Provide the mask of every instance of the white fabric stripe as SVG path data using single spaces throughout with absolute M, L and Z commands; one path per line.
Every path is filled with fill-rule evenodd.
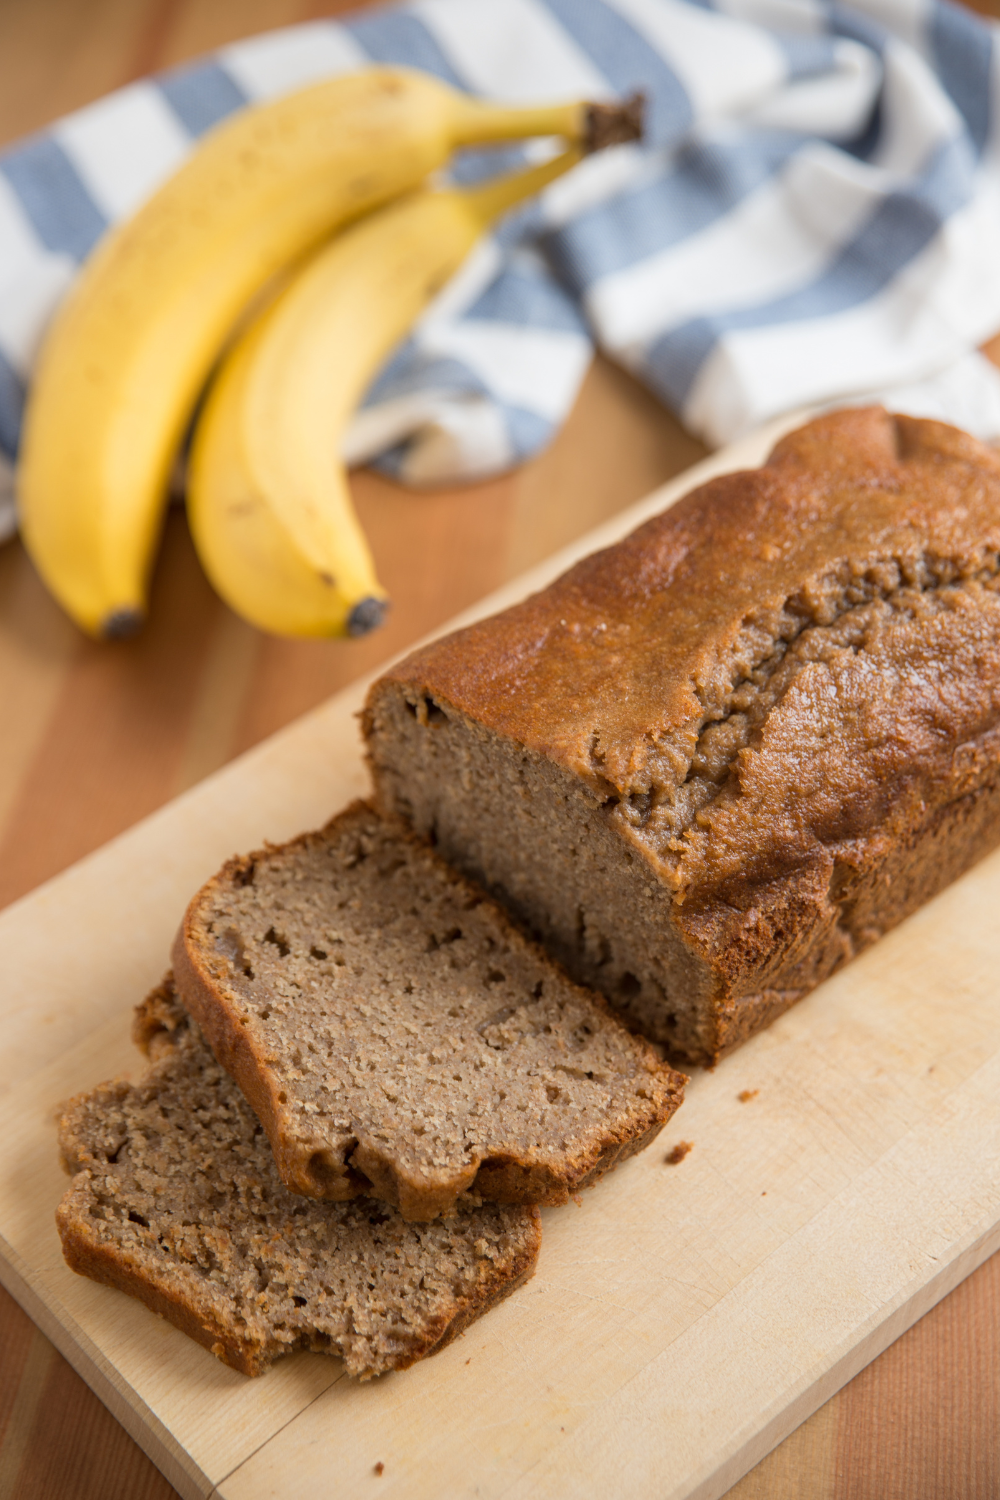
M 605 98 L 612 92 L 608 82 L 568 34 L 533 0 L 425 0 L 414 0 L 408 8 L 424 22 L 471 91 L 499 100 L 532 103 L 578 98 Z
M 361 465 L 376 457 L 434 419 L 442 404 L 449 402 L 450 394 L 430 387 L 406 395 L 379 402 L 376 406 L 360 409 L 353 417 L 341 437 L 340 457 L 347 466 Z
M 0 288 L 0 346 L 11 365 L 25 381 L 29 375 L 43 334 L 58 304 L 74 279 L 77 266 L 69 255 L 44 255 L 31 267 L 18 275 L 14 283 Z
M 1000 274 L 996 247 L 1000 244 L 1000 184 L 992 182 L 988 191 L 951 218 L 934 241 L 877 296 L 859 307 L 802 322 L 727 334 L 705 362 L 693 386 L 682 419 L 714 445 L 729 441 L 781 411 L 809 403 L 924 378 L 949 365 L 1000 327 Z
M 663 173 L 673 151 L 650 153 L 630 144 L 586 158 L 564 177 L 557 179 L 546 188 L 541 200 L 545 221 L 551 229 L 564 224 L 622 192 L 656 181 Z
M 779 175 L 765 183 L 724 217 L 659 254 L 596 282 L 585 299 L 592 322 L 604 331 L 604 343 L 634 366 L 640 362 L 644 348 L 656 337 L 690 317 L 761 304 L 815 278 L 881 199 L 877 187 L 860 163 L 854 163 L 823 143 L 803 148 Z
M 633 25 L 668 63 L 684 87 L 697 114 L 710 118 L 720 113 L 735 114 L 763 99 L 787 77 L 787 58 L 779 46 L 761 29 L 672 0 L 605 0 Z
M 0 290 L 0 296 L 5 297 L 10 294 L 8 288 L 18 273 L 32 266 L 39 258 L 47 253 L 6 177 L 0 173 Z
M 837 70 L 823 77 L 809 78 L 793 81 L 744 113 L 741 119 L 746 125 L 785 130 L 837 139 L 848 140 L 861 132 L 875 103 L 882 78 L 882 72 L 878 60 L 870 50 L 848 39 L 836 43 Z
M 850 0 L 852 7 L 882 25 L 901 42 L 910 47 L 927 61 L 931 57 L 930 34 L 930 23 L 933 9 L 932 0 Z
M 416 433 L 408 449 L 402 471 L 404 482 L 414 485 L 436 485 L 452 481 L 458 476 L 473 479 L 497 474 L 510 467 L 515 459 L 501 409 L 485 398 L 466 398 L 458 402 L 443 403 L 429 416 L 427 425 Z
M 110 220 L 118 219 L 134 211 L 181 163 L 191 151 L 191 139 L 154 85 L 144 82 L 130 86 L 70 116 L 55 127 L 53 134 L 64 148 L 97 204 Z
M 884 62 L 883 128 L 878 147 L 871 157 L 873 163 L 895 174 L 908 176 L 924 165 L 935 147 L 961 133 L 963 123 L 958 111 L 921 58 L 911 49 L 891 40 L 887 46 Z
M 822 34 L 826 29 L 826 12 L 817 0 L 715 0 L 716 8 L 720 13 L 738 21 L 796 35 L 811 35 Z
M 591 348 L 588 338 L 568 331 L 511 326 L 484 320 L 468 319 L 458 323 L 438 323 L 420 329 L 415 341 L 421 352 L 433 357 L 449 357 L 462 361 L 502 401 L 531 410 L 550 421 L 560 420 L 572 398 L 590 362 Z
M 960 426 L 987 441 L 1000 439 L 1000 370 L 976 350 L 924 381 L 866 392 L 866 400 L 876 400 L 891 410 L 948 422 Z
M 370 60 L 347 30 L 331 21 L 317 21 L 251 38 L 223 48 L 217 55 L 219 61 L 252 101 L 258 101 L 273 98 L 324 78 L 370 65 Z

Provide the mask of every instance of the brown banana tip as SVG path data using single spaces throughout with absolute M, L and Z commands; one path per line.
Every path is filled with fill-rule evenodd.
M 646 96 L 642 91 L 636 91 L 626 99 L 609 103 L 594 103 L 588 105 L 583 144 L 586 153 L 598 152 L 608 147 L 643 139 Z
M 347 634 L 351 637 L 360 637 L 381 626 L 389 607 L 389 600 L 368 597 L 358 602 L 351 610 L 347 622 Z
M 143 611 L 133 608 L 123 608 L 115 611 L 105 617 L 101 626 L 101 638 L 105 640 L 118 641 L 130 639 L 141 629 L 144 619 Z

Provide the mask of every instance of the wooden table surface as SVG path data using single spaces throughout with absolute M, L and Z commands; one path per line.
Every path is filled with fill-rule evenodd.
M 46 596 L 18 542 L 0 549 L 0 906 L 16 899 L 479 597 L 697 460 L 705 451 L 630 378 L 600 359 L 592 369 L 568 424 L 549 451 L 512 475 L 474 486 L 415 495 L 365 471 L 354 476 L 354 497 L 394 604 L 386 630 L 360 642 L 285 642 L 267 638 L 240 622 L 216 599 L 197 565 L 181 512 L 170 514 L 154 587 L 151 621 L 140 639 L 122 646 L 85 642 Z M 732 1500 L 988 1500 L 1000 1492 L 1000 1259 L 996 1256 L 833 1398 L 730 1492 Z M 0 0 L 0 143 L 9 141 L 127 81 L 243 35 L 356 7 L 325 0 Z M 0 1500 L 169 1500 L 176 1492 L 8 1295 L 0 1289 Z M 978 0 L 977 9 L 1000 16 L 1000 0 Z M 1000 362 L 1000 336 L 988 349 Z

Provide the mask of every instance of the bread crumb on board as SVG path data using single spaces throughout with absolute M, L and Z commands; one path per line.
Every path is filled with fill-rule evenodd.
M 750 1101 L 759 1096 L 760 1089 L 743 1089 L 737 1096 L 738 1100 L 745 1103 Z
M 694 1143 L 685 1141 L 679 1141 L 664 1158 L 666 1164 L 671 1165 L 677 1165 L 683 1161 L 693 1148 Z

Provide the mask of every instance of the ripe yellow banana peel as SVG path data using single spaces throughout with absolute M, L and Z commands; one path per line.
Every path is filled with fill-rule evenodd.
M 256 318 L 222 363 L 196 425 L 189 470 L 188 513 L 196 548 L 212 584 L 233 609 L 260 628 L 286 636 L 360 635 L 381 621 L 384 605 L 366 541 L 355 516 L 339 448 L 341 433 L 382 362 L 500 213 L 538 190 L 580 160 L 582 148 L 574 148 L 543 164 L 471 189 L 418 190 L 345 230 L 308 262 L 270 307 Z
M 170 469 L 204 382 L 242 312 L 268 282 L 341 225 L 416 186 L 460 145 L 537 134 L 558 134 L 577 141 L 602 131 L 600 113 L 581 103 L 522 109 L 487 105 L 463 96 L 432 77 L 404 69 L 376 68 L 327 81 L 241 113 L 210 132 L 179 171 L 127 222 L 108 233 L 87 263 L 48 331 L 29 395 L 19 470 L 19 502 L 24 541 L 45 582 L 77 623 L 96 637 L 131 635 L 144 617 L 148 577 L 162 519 Z

